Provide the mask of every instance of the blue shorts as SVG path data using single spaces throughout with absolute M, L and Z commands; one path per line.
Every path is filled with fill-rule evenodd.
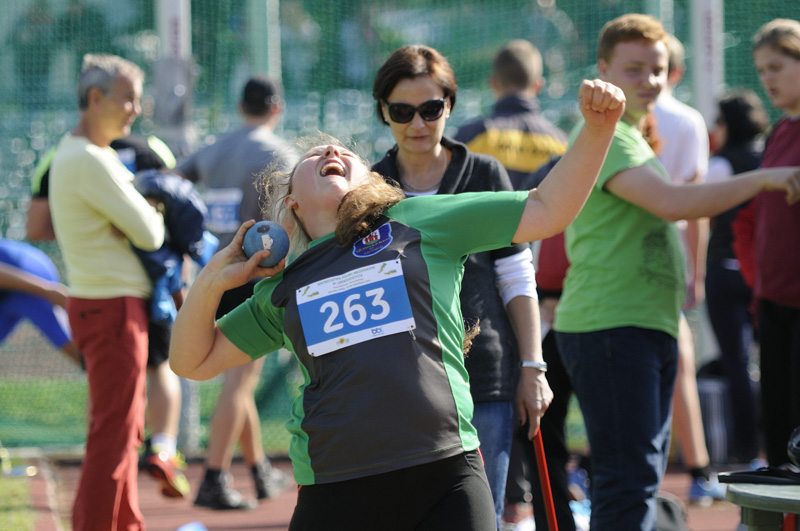
M 63 308 L 55 307 L 43 298 L 16 292 L 0 291 L 0 342 L 4 340 L 23 319 L 28 319 L 43 333 L 54 346 L 61 348 L 72 339 L 66 313 Z M 34 247 L 24 243 L 12 240 L 0 239 L 0 262 L 16 267 L 41 278 L 55 282 L 60 280 L 56 267 L 45 253 Z

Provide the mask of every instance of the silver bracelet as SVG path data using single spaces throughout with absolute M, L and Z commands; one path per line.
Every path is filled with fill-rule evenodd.
M 538 370 L 542 372 L 547 372 L 548 366 L 546 362 L 522 361 L 520 361 L 519 366 L 522 368 L 533 368 Z

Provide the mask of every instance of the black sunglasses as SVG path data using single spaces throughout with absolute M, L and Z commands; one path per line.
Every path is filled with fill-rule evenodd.
M 433 121 L 437 120 L 442 116 L 445 105 L 445 99 L 441 98 L 426 101 L 416 107 L 412 105 L 404 103 L 393 103 L 385 102 L 388 108 L 388 112 L 389 116 L 393 122 L 402 124 L 409 123 L 417 112 L 424 121 Z

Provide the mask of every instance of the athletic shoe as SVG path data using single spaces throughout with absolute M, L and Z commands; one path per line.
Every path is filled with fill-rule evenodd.
M 154 451 L 145 456 L 145 464 L 149 473 L 159 481 L 162 495 L 169 498 L 183 498 L 190 493 L 190 484 L 181 470 L 186 468 L 184 460 L 180 454 L 170 457 L 167 452 L 163 451 L 157 452 Z
M 535 531 L 536 528 L 534 519 L 531 514 L 515 523 L 511 523 L 503 521 L 501 521 L 501 531 Z
M 693 479 L 689 491 L 689 503 L 704 506 L 709 506 L 715 501 L 726 500 L 726 486 L 718 481 L 717 476 L 713 476 L 708 480 L 697 478 Z
M 289 482 L 287 475 L 284 471 L 274 468 L 266 458 L 261 463 L 251 466 L 251 471 L 258 500 L 273 498 L 277 496 L 282 492 L 287 489 Z
M 581 501 L 571 500 L 569 504 L 575 524 L 576 531 L 590 531 L 591 505 L 591 501 L 587 498 Z
M 518 503 L 509 503 L 505 504 L 501 522 L 504 527 L 508 529 L 515 529 L 516 525 L 527 518 L 532 517 L 532 509 L 530 504 L 525 502 L 520 502 Z
M 204 507 L 216 510 L 247 510 L 254 509 L 257 504 L 256 500 L 250 499 L 245 499 L 240 492 L 230 486 L 232 480 L 228 473 L 223 473 L 218 481 L 209 480 L 206 476 L 201 485 L 194 503 L 197 506 Z
M 504 512 L 501 521 L 501 527 L 500 531 L 531 531 L 535 529 L 535 523 L 533 519 L 531 506 L 529 503 L 521 502 L 519 503 L 507 503 L 504 508 Z

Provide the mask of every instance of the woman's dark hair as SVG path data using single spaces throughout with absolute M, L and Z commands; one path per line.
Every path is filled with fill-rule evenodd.
M 726 125 L 727 131 L 727 145 L 732 145 L 750 142 L 763 133 L 769 123 L 769 119 L 758 96 L 751 89 L 738 89 L 725 94 L 718 103 L 719 111 L 718 121 Z
M 389 125 L 383 116 L 382 104 L 401 80 L 412 79 L 422 76 L 430 76 L 443 90 L 445 98 L 449 100 L 451 112 L 455 105 L 458 87 L 452 68 L 449 63 L 437 50 L 425 45 L 408 45 L 395 50 L 380 68 L 376 75 L 373 86 L 372 95 L 376 102 L 376 111 L 379 121 L 385 125 Z

